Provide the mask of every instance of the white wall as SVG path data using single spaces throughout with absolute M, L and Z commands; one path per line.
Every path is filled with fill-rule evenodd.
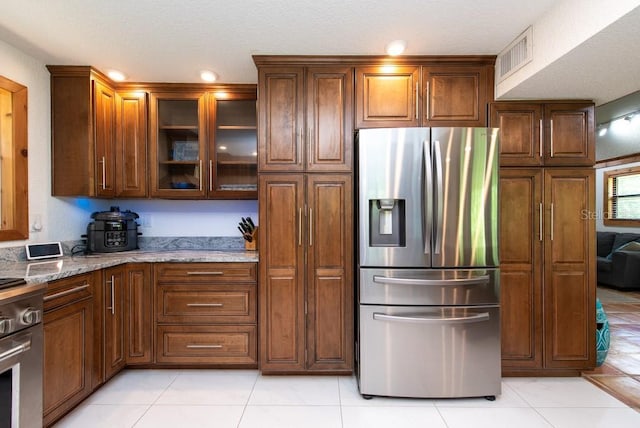
M 142 230 L 145 236 L 240 236 L 235 226 L 241 217 L 251 216 L 257 222 L 257 201 L 150 201 L 144 200 L 124 201 L 95 200 L 84 198 L 51 198 L 51 164 L 50 78 L 45 64 L 0 40 L 0 74 L 28 87 L 29 214 L 30 226 L 38 219 L 42 226 L 42 231 L 31 231 L 28 240 L 0 242 L 0 247 L 12 247 L 34 242 L 77 240 L 85 232 L 92 212 L 106 210 L 112 205 L 119 205 L 122 210 L 130 209 L 147 216 L 146 226 Z

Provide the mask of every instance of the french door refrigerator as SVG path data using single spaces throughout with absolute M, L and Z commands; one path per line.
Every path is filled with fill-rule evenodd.
M 498 233 L 498 148 L 497 128 L 388 128 L 359 130 L 357 141 L 358 306 L 357 371 L 359 391 L 364 396 L 431 397 L 465 397 L 482 396 L 492 399 L 501 392 Z

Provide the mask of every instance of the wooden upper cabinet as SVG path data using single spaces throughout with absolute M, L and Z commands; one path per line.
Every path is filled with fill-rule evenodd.
M 591 166 L 595 162 L 594 109 L 592 102 L 556 102 L 538 103 L 514 101 L 504 101 L 490 104 L 490 126 L 499 128 L 500 148 L 500 166 Z
M 420 111 L 419 90 L 420 66 L 412 66 L 376 65 L 378 66 L 356 67 L 356 128 L 397 127 L 405 127 L 420 126 L 419 109 Z
M 94 136 L 96 156 L 96 167 L 97 177 L 96 196 L 103 197 L 113 197 L 116 193 L 116 182 L 115 162 L 116 158 L 115 135 L 115 94 L 114 90 L 97 80 L 93 80 L 94 120 Z
M 258 90 L 260 94 L 258 126 L 259 130 L 258 141 L 258 167 L 259 171 L 302 171 L 304 163 L 302 149 L 302 137 L 304 125 L 304 111 L 303 107 L 304 87 L 304 69 L 300 67 L 278 68 L 261 67 L 258 74 Z
M 422 114 L 422 126 L 466 126 L 483 127 L 487 125 L 487 103 L 493 99 L 493 77 L 488 74 L 493 72 L 493 68 L 486 66 L 468 66 L 463 67 L 449 66 L 424 66 L 422 73 L 424 107 Z
M 259 135 L 258 139 L 259 167 L 260 172 L 343 171 L 352 171 L 353 122 L 352 118 L 353 104 L 353 69 L 349 67 L 299 67 L 259 67 L 259 89 L 261 96 L 259 102 Z
M 147 92 L 139 91 L 124 92 L 116 91 L 115 96 L 115 142 L 116 146 L 114 155 L 116 195 L 120 197 L 148 197 L 147 182 L 148 171 L 147 164 Z

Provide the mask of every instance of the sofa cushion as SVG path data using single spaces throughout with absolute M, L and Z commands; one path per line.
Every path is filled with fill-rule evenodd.
M 612 247 L 612 251 L 616 251 L 625 244 L 631 241 L 640 240 L 640 234 L 634 233 L 616 233 L 614 241 Z
M 604 257 L 600 257 L 598 256 L 596 260 L 597 262 L 597 271 L 601 271 L 610 272 L 612 269 L 612 261 L 609 259 Z
M 597 256 L 602 257 L 606 257 L 612 252 L 614 240 L 616 236 L 616 232 L 605 232 L 597 231 Z

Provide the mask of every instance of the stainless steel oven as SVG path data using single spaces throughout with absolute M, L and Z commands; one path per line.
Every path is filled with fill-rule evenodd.
M 43 368 L 43 335 L 42 320 L 43 296 L 46 284 L 32 285 L 25 284 L 23 280 L 0 280 L 0 428 L 23 428 L 42 427 L 42 414 L 43 392 L 42 386 Z

